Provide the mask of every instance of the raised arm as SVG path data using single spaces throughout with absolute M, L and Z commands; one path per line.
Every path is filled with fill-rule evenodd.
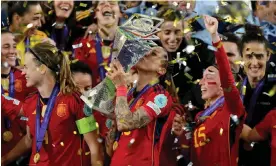
M 117 129 L 120 131 L 128 131 L 146 126 L 151 120 L 150 116 L 149 116 L 145 110 L 141 107 L 134 112 L 131 112 L 127 101 L 127 84 L 125 76 L 125 74 L 121 65 L 118 61 L 115 60 L 112 64 L 111 62 L 111 66 L 112 74 L 110 71 L 107 75 L 113 82 L 115 84 L 117 91 L 116 101 L 115 106 L 115 118 L 116 116 Z
M 219 69 L 221 84 L 224 93 L 225 101 L 230 110 L 232 115 L 233 114 L 239 116 L 239 117 L 243 115 L 245 111 L 244 112 L 244 107 L 242 102 L 240 96 L 239 92 L 235 85 L 234 78 L 232 74 L 229 62 L 221 41 L 217 31 L 218 27 L 218 22 L 215 18 L 208 16 L 204 16 L 204 20 L 206 28 L 210 33 L 212 37 L 212 39 L 213 45 L 218 49 L 215 53 L 216 58 Z

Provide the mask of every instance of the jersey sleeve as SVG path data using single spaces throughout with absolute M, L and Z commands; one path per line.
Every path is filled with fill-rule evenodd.
M 12 98 L 8 96 L 2 95 L 1 96 L 1 104 L 2 110 L 4 114 L 4 116 L 7 116 L 10 120 L 14 120 L 18 115 L 22 107 L 22 103 L 18 100 Z
M 168 93 L 169 92 L 164 91 L 164 93 L 156 92 L 151 92 L 146 98 L 144 103 L 141 107 L 145 110 L 151 119 L 152 120 L 157 118 L 160 117 L 164 116 L 168 114 L 172 105 L 172 99 Z
M 219 69 L 219 73 L 221 82 L 221 86 L 222 86 L 226 104 L 229 109 L 231 114 L 237 115 L 238 117 L 242 117 L 240 116 L 244 115 L 245 111 L 238 89 L 236 88 L 234 78 L 232 73 L 231 70 L 229 62 L 221 41 L 218 42 L 213 44 L 217 49 L 217 51 L 215 53 L 216 58 Z
M 89 107 L 85 106 L 84 102 L 80 99 L 79 95 L 73 93 L 74 99 L 72 102 L 73 106 L 71 107 L 73 108 L 72 111 L 75 116 L 76 120 L 77 121 L 75 121 L 80 134 L 85 134 L 89 132 L 91 132 L 97 129 L 97 126 L 96 121 L 93 115 L 91 114 L 85 114 L 85 112 L 88 112 L 84 109 L 89 109 Z
M 276 117 L 276 111 L 270 111 L 260 123 L 255 126 L 256 130 L 261 137 L 263 138 L 267 138 L 267 137 L 271 131 L 272 127 L 273 119 L 274 118 Z

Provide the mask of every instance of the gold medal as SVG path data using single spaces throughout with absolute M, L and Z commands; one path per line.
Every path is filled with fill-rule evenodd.
M 116 140 L 113 144 L 113 150 L 115 151 L 116 150 L 118 146 L 118 142 Z
M 33 163 L 38 163 L 40 159 L 40 154 L 38 153 L 36 153 L 33 160 L 35 162 Z
M 9 142 L 13 139 L 13 135 L 11 131 L 5 131 L 3 134 L 3 139 L 5 142 Z
M 111 52 L 111 47 L 107 46 L 103 46 L 101 47 L 102 53 L 102 55 L 104 59 L 108 58 L 110 56 Z

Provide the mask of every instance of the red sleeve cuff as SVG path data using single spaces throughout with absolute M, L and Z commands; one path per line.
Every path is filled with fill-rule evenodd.
M 215 43 L 213 43 L 213 46 L 217 48 L 221 48 L 223 44 L 221 43 L 223 42 L 219 41 Z

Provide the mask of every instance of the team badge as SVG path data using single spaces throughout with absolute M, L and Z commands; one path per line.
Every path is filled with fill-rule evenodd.
M 156 96 L 155 95 L 154 102 L 159 108 L 164 108 L 167 104 L 168 100 L 166 96 L 164 94 L 160 94 Z
M 20 80 L 15 80 L 15 86 L 14 86 L 16 91 L 18 92 L 22 92 L 22 81 Z
M 59 117 L 63 117 L 66 116 L 67 106 L 66 104 L 59 104 L 57 108 L 57 114 Z

